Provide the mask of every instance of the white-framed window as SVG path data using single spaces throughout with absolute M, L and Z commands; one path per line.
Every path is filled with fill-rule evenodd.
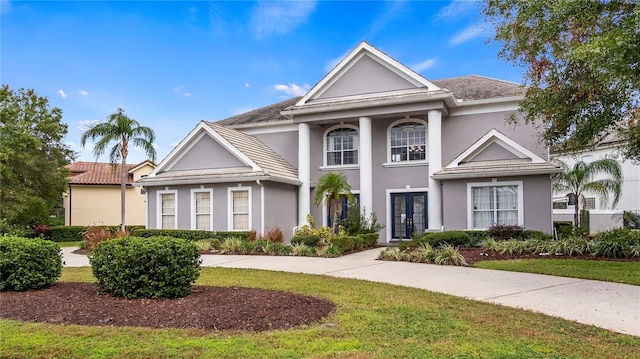
M 228 189 L 228 205 L 229 203 L 228 212 L 228 228 L 232 231 L 248 231 L 252 229 L 251 216 L 251 187 L 234 187 Z
M 359 135 L 357 126 L 343 124 L 329 128 L 324 135 L 324 164 L 327 166 L 338 166 L 357 165 L 358 163 Z
M 467 188 L 468 200 L 468 229 L 486 229 L 494 225 L 524 225 L 523 200 L 523 185 L 522 181 L 513 181 L 511 182 L 499 182 L 469 183 Z
M 423 161 L 427 161 L 427 124 L 424 120 L 408 118 L 393 122 L 388 128 L 387 134 L 388 140 L 388 163 L 403 163 Z
M 177 229 L 177 212 L 178 194 L 177 190 L 162 190 L 157 192 L 157 227 L 161 229 Z
M 585 197 L 584 209 L 590 210 L 592 209 L 596 209 L 596 198 L 594 197 Z
M 210 188 L 191 189 L 191 229 L 196 230 L 212 230 L 213 224 L 213 189 Z

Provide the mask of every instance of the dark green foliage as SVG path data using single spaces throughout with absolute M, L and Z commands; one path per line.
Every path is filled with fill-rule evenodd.
M 320 244 L 321 238 L 319 235 L 307 235 L 303 236 L 301 235 L 297 235 L 299 236 L 294 236 L 291 241 L 291 244 L 297 244 L 301 243 L 311 247 L 316 247 Z
M 572 222 L 566 221 L 559 221 L 553 223 L 554 228 L 558 237 L 558 239 L 572 237 L 577 235 L 577 231 L 574 228 Z
M 16 237 L 7 237 L 0 237 L 0 291 L 14 290 L 21 291 L 32 289 L 37 289 L 52 285 L 61 276 L 62 266 L 62 259 L 59 245 L 51 241 L 39 239 L 31 239 Z
M 484 230 L 467 230 L 463 231 L 472 239 L 473 244 L 476 244 L 481 241 L 490 237 L 488 231 Z
M 423 243 L 427 243 L 434 247 L 438 247 L 442 245 L 448 244 L 452 246 L 467 246 L 471 245 L 474 240 L 464 231 L 446 231 L 442 232 L 429 232 L 420 237 L 412 239 L 410 246 L 413 247 L 418 247 Z
M 595 256 L 600 256 L 610 258 L 623 258 L 630 257 L 632 252 L 632 246 L 638 246 L 640 243 L 640 231 L 636 231 L 625 228 L 621 228 L 599 233 L 594 240 L 594 245 L 591 253 Z
M 361 210 L 358 203 L 354 203 L 349 205 L 347 213 L 347 217 L 340 221 L 340 225 L 344 227 L 348 235 L 353 235 L 369 233 L 377 233 L 384 228 L 384 225 L 378 222 L 376 213 L 374 212 L 368 215 L 366 214 L 365 210 Z
M 57 226 L 51 228 L 51 240 L 58 242 L 83 241 L 83 233 L 86 227 L 82 226 Z
M 623 214 L 623 224 L 625 228 L 636 229 L 640 229 L 640 213 L 635 213 L 631 211 L 625 211 Z
M 372 233 L 368 234 L 361 234 L 354 236 L 345 236 L 333 238 L 331 242 L 340 254 L 347 252 L 361 250 L 367 248 L 371 248 L 376 246 L 379 236 L 377 233 Z
M 133 236 L 142 237 L 167 236 L 184 239 L 192 241 L 206 239 L 216 238 L 222 241 L 228 238 L 240 236 L 247 239 L 248 232 L 240 231 L 218 231 L 188 230 L 172 229 L 174 230 L 164 229 L 136 229 L 131 231 Z
M 522 239 L 522 236 L 524 229 L 522 226 L 516 225 L 493 225 L 488 230 L 489 236 L 497 240 L 506 240 L 514 238 L 515 239 Z
M 549 240 L 553 239 L 553 236 L 547 233 L 541 231 L 533 230 L 528 230 L 526 229 L 522 231 L 521 235 L 521 239 L 525 240 L 529 239 L 540 240 Z
M 377 233 L 363 233 L 356 235 L 361 238 L 362 238 L 363 246 L 363 248 L 372 248 L 377 246 L 379 238 L 379 234 Z
M 106 292 L 118 297 L 133 298 L 168 298 L 183 297 L 189 294 L 191 286 L 199 276 L 201 262 L 198 249 L 195 245 L 186 240 L 168 237 L 125 237 L 101 242 L 89 256 L 94 276 L 97 278 L 97 284 L 101 292 Z
M 11 90 L 8 85 L 1 85 L 0 90 L 0 183 L 0 218 L 5 218 L 10 224 L 31 225 L 44 223 L 52 212 L 53 208 L 58 205 L 62 195 L 66 188 L 69 171 L 64 167 L 73 158 L 74 153 L 64 141 L 68 126 L 62 120 L 62 111 L 58 108 L 51 108 L 46 97 L 39 97 L 34 90 L 19 89 L 15 91 Z

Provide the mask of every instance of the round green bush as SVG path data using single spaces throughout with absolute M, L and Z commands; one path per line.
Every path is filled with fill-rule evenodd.
M 57 243 L 50 241 L 37 238 L 33 239 L 5 236 L 7 237 L 0 237 L 0 291 L 8 291 L 10 290 L 21 291 L 32 289 L 37 289 L 52 285 L 60 277 L 62 270 L 62 258 L 60 248 Z
M 183 297 L 189 295 L 191 291 L 191 286 L 199 276 L 201 262 L 198 248 L 195 244 L 183 239 L 168 237 L 124 237 L 99 243 L 93 252 L 89 255 L 90 263 L 100 291 L 116 296 L 132 299 L 139 298 L 170 298 Z

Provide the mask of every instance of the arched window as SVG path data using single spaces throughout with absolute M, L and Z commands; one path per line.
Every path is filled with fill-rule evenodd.
M 426 161 L 426 156 L 427 138 L 426 134 L 427 126 L 425 122 L 421 120 L 408 119 L 394 122 L 389 128 L 388 134 L 389 142 L 389 162 Z
M 325 164 L 328 166 L 353 165 L 358 164 L 358 149 L 359 145 L 357 128 L 353 126 L 343 125 L 342 126 L 329 129 L 325 134 Z

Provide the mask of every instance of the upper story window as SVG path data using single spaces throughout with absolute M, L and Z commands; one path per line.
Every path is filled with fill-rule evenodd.
M 414 119 L 407 119 L 393 122 L 388 130 L 389 146 L 389 162 L 426 161 L 427 133 L 427 126 L 425 121 Z
M 359 145 L 358 136 L 358 131 L 355 126 L 347 125 L 340 125 L 329 129 L 325 134 L 325 164 L 329 166 L 358 165 L 358 149 Z

